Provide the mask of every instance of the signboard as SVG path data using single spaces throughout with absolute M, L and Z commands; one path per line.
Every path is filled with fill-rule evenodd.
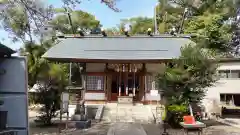
M 150 95 L 153 96 L 158 96 L 158 90 L 150 90 Z
M 97 82 L 97 90 L 101 90 L 102 89 L 101 86 L 102 82 L 103 81 L 99 80 Z
M 62 93 L 61 99 L 62 101 L 62 108 L 61 108 L 63 113 L 68 112 L 69 98 L 69 93 L 64 93 L 66 92 Z

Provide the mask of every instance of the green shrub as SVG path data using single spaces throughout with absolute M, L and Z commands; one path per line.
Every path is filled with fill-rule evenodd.
M 187 105 L 183 104 L 181 105 L 171 105 L 167 107 L 167 119 L 165 119 L 168 124 L 172 127 L 175 128 L 179 128 L 180 126 L 180 124 L 179 123 L 183 121 L 183 116 L 188 114 L 188 109 Z

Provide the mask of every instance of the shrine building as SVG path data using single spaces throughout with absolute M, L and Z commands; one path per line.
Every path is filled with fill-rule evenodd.
M 149 35 L 127 36 L 109 36 L 93 35 L 95 36 L 88 35 L 84 36 L 63 36 L 62 41 L 48 50 L 42 57 L 50 61 L 72 63 L 85 63 L 85 69 L 83 74 L 83 98 L 86 102 L 103 103 L 122 101 L 127 100 L 130 102 L 147 103 L 153 102 L 161 99 L 160 94 L 154 96 L 150 94 L 150 90 L 157 90 L 154 76 L 160 72 L 164 72 L 164 65 L 174 58 L 178 58 L 181 54 L 181 47 L 182 47 L 191 43 L 190 36 L 183 35 L 179 36 L 169 35 Z

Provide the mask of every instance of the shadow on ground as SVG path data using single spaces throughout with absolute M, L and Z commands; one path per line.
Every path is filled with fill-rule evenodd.
M 47 128 L 45 127 L 35 127 L 32 125 L 30 129 L 30 135 L 41 135 L 45 134 L 50 135 L 107 135 L 108 129 L 115 123 L 105 123 L 102 122 L 98 123 L 93 123 L 91 128 L 84 130 L 77 130 L 73 128 L 71 128 L 67 130 L 65 130 L 61 133 L 58 132 L 58 126 L 56 125 Z M 203 122 L 206 123 L 207 127 L 204 130 L 204 135 L 240 135 L 240 129 L 229 126 L 213 120 L 208 120 Z M 147 135 L 161 135 L 163 131 L 163 129 L 161 125 L 151 124 L 141 124 Z M 170 135 L 184 135 L 182 129 L 169 129 L 167 130 Z
M 203 123 L 205 123 L 207 127 L 216 126 L 230 126 L 228 125 L 214 120 L 204 120 Z

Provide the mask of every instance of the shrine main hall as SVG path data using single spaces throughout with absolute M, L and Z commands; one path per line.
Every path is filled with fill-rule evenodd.
M 96 35 L 90 36 L 68 37 L 62 37 L 62 41 L 49 49 L 42 57 L 50 61 L 72 63 L 85 63 L 85 71 L 83 74 L 83 98 L 87 102 L 101 103 L 114 102 L 124 100 L 128 100 L 132 102 L 143 103 L 145 104 L 156 101 L 161 99 L 160 95 L 154 96 L 150 94 L 150 90 L 157 90 L 155 76 L 159 73 L 164 72 L 165 64 L 175 58 L 179 57 L 181 54 L 181 47 L 186 45 L 192 43 L 189 36 L 158 35 L 120 36 L 106 36 Z

